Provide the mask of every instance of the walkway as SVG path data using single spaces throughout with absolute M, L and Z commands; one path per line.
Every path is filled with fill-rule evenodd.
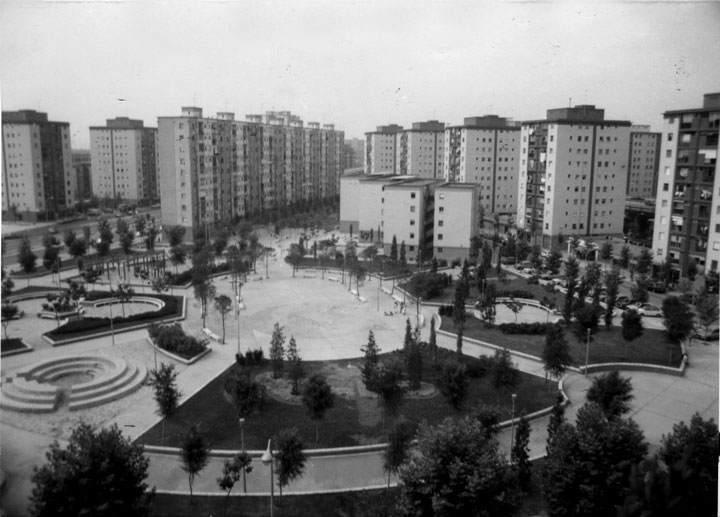
M 380 348 L 386 351 L 401 347 L 406 316 L 384 316 L 384 312 L 394 310 L 392 298 L 380 292 L 378 280 L 367 281 L 359 289 L 368 302 L 360 303 L 348 291 L 347 286 L 318 278 L 293 278 L 290 268 L 281 261 L 279 248 L 277 258 L 269 260 L 268 279 L 249 281 L 242 289 L 247 308 L 237 321 L 231 314 L 226 321 L 227 345 L 213 344 L 213 352 L 192 367 L 182 368 L 177 380 L 185 401 L 233 363 L 238 344 L 241 350 L 260 347 L 267 351 L 274 321 L 278 321 L 296 338 L 301 355 L 306 360 L 333 359 L 357 357 L 366 340 L 368 329 L 373 329 Z M 623 374 L 632 378 L 635 396 L 633 414 L 651 443 L 657 444 L 662 434 L 670 432 L 673 423 L 689 419 L 695 411 L 718 420 L 718 344 L 695 345 L 690 350 L 691 365 L 683 378 L 650 373 L 630 372 Z M 44 452 L 52 438 L 10 427 L 4 412 L 0 421 L 2 467 L 9 479 L 2 503 L 12 515 L 24 515 L 31 486 L 29 480 L 33 465 L 44 463 Z M 341 455 L 313 458 L 302 477 L 287 488 L 286 493 L 381 486 L 387 483 L 379 452 L 350 456 Z M 116 423 L 133 439 L 159 421 L 148 387 L 143 388 L 127 407 L 104 424 Z M 187 491 L 187 478 L 175 457 L 152 453 L 148 483 L 161 491 Z M 54 349 L 40 343 L 33 353 L 2 359 L 3 376 L 22 365 L 50 355 L 111 348 L 108 337 Z M 591 378 L 570 373 L 565 382 L 565 389 L 571 401 L 566 413 L 571 420 L 582 403 Z M 209 464 L 195 481 L 194 493 L 220 493 L 215 480 L 222 470 L 222 461 L 216 459 Z M 253 473 L 247 477 L 248 493 L 268 493 L 269 471 L 258 461 L 253 461 Z M 530 447 L 532 456 L 544 454 L 548 417 L 533 421 Z M 201 325 L 198 306 L 188 289 L 188 310 L 184 328 L 198 335 Z M 130 346 L 145 338 L 146 330 L 117 335 L 115 347 Z M 523 371 L 544 377 L 542 364 L 523 358 L 516 358 L 517 365 Z M 495 352 L 466 342 L 463 352 L 470 355 Z M 211 311 L 207 324 L 218 334 L 222 330 L 219 318 Z M 230 294 L 229 278 L 215 280 L 219 293 Z M 455 339 L 438 335 L 438 345 L 455 350 Z M 510 430 L 503 430 L 498 438 L 504 451 L 509 448 Z M 50 285 L 48 277 L 30 280 L 32 285 Z M 415 308 L 410 306 L 407 316 L 414 322 Z M 424 321 L 428 321 L 432 310 L 423 308 Z M 264 265 L 258 264 L 258 277 L 264 277 Z M 428 327 L 422 330 L 426 340 Z

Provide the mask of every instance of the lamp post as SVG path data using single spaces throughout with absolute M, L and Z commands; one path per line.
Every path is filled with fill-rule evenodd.
M 237 354 L 240 355 L 240 320 L 239 316 L 240 312 L 240 295 L 236 296 L 236 305 L 237 303 L 236 312 L 236 318 L 238 326 L 237 347 Z
M 271 439 L 268 439 L 268 445 L 267 450 L 263 453 L 261 457 L 261 461 L 266 465 L 270 464 L 270 474 L 271 478 L 270 489 L 270 516 L 273 517 L 274 484 L 274 474 L 273 459 L 273 455 L 271 447 Z
M 584 375 L 587 376 L 588 365 L 589 353 L 589 346 L 591 333 L 591 329 L 588 328 L 587 331 L 586 349 L 585 366 L 585 370 Z
M 115 344 L 114 335 L 113 312 L 112 314 L 113 297 L 113 293 L 114 295 L 111 285 L 110 288 L 110 292 L 111 294 L 109 306 L 110 310 L 110 324 L 111 336 L 112 346 L 114 347 Z
M 511 428 L 510 447 L 510 451 L 511 463 L 512 461 L 513 455 L 512 450 L 513 450 L 514 428 L 514 421 L 515 401 L 517 396 L 514 392 L 511 396 L 512 401 L 511 420 Z
M 244 425 L 245 419 L 241 417 L 240 416 L 239 421 L 241 433 L 241 449 L 244 453 L 245 451 L 244 440 L 244 428 L 243 423 Z M 244 467 L 243 470 L 243 487 L 244 493 L 247 493 L 246 482 L 246 473 Z
M 417 300 L 416 311 L 416 325 L 418 329 L 420 328 L 420 324 L 419 313 L 422 302 L 422 298 L 418 296 Z

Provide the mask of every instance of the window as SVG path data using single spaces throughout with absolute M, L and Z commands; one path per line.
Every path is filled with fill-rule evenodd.
M 444 211 L 444 207 L 439 207 L 439 213 L 443 213 Z
M 669 185 L 668 183 L 664 183 L 663 186 L 663 191 L 667 192 L 668 190 L 669 192 Z
M 443 240 L 443 234 L 438 234 L 438 240 Z
M 410 225 L 413 226 L 415 225 L 415 220 L 413 219 L 410 220 Z
M 411 199 L 415 199 L 416 198 L 416 194 L 415 192 L 411 192 L 411 196 L 410 194 Z
M 414 233 L 410 233 L 410 239 L 414 239 L 415 238 L 415 234 Z
M 443 252 L 443 248 L 442 247 L 438 247 L 438 249 L 437 247 L 438 253 L 442 253 Z
M 410 206 L 410 211 L 411 213 L 415 212 L 415 208 L 417 208 L 413 205 L 414 206 Z
M 666 152 L 666 156 L 667 158 L 671 158 L 672 156 L 672 150 L 667 150 Z

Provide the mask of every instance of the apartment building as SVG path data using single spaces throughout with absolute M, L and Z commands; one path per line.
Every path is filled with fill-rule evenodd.
M 384 214 L 384 191 L 386 186 L 413 178 L 409 176 L 402 176 L 391 174 L 367 175 L 360 173 L 346 175 L 341 178 L 340 195 L 340 231 L 348 233 L 371 232 L 373 242 L 383 242 L 382 222 Z
M 406 262 L 414 262 L 418 260 L 426 260 L 432 257 L 433 250 L 434 214 L 434 193 L 436 186 L 442 184 L 442 180 L 435 180 L 412 177 L 383 186 L 383 194 L 381 198 L 381 226 L 383 250 L 386 255 L 390 253 L 393 237 L 397 240 L 398 247 L 404 240 L 406 251 Z
M 628 162 L 628 170 L 626 196 L 636 198 L 654 198 L 657 187 L 657 181 L 660 153 L 660 133 L 650 132 L 650 126 L 635 126 L 631 126 Z
M 350 139 L 346 139 L 344 147 L 344 169 L 363 168 L 364 164 L 364 147 L 365 143 L 363 139 L 355 138 Z
M 589 104 L 572 107 L 548 110 L 546 120 L 522 122 L 521 132 L 520 169 L 518 196 L 517 226 L 529 233 L 542 235 L 542 245 L 547 248 L 557 243 L 559 236 L 597 237 L 622 234 L 625 197 L 627 182 L 631 122 L 605 119 L 604 110 Z
M 245 121 L 236 121 L 233 113 L 220 113 L 214 118 L 204 118 L 200 107 L 184 107 L 180 117 L 162 117 L 158 119 L 159 143 L 159 168 L 162 220 L 165 225 L 181 225 L 192 228 L 257 214 L 271 213 L 301 201 L 307 202 L 338 197 L 343 156 L 344 132 L 334 130 L 334 125 L 311 122 L 304 126 L 301 119 L 287 111 L 267 112 L 263 115 L 248 115 Z
M 474 183 L 480 185 L 482 210 L 486 216 L 493 214 L 515 214 L 517 210 L 520 137 L 520 125 L 507 118 L 500 117 L 495 114 L 465 118 L 463 125 L 446 127 L 445 136 L 444 179 L 449 182 Z
M 365 174 L 396 174 L 397 147 L 397 134 L 403 130 L 403 127 L 395 124 L 391 124 L 386 126 L 378 126 L 375 132 L 365 132 L 365 155 L 364 170 Z
M 84 200 L 92 197 L 91 166 L 91 154 L 90 150 L 72 150 L 71 153 L 72 161 L 72 165 L 75 174 L 78 200 Z
M 478 209 L 482 192 L 479 184 L 450 182 L 436 186 L 434 192 L 433 256 L 439 259 L 445 259 L 449 261 L 468 258 L 470 239 L 478 233 L 479 225 Z
M 21 110 L 13 112 L 2 112 L 2 161 L 3 165 L 2 184 L 2 214 L 6 221 L 46 221 L 69 215 L 73 212 L 77 198 L 76 178 L 72 167 L 70 133 L 69 123 L 49 121 L 47 114 L 31 110 Z
M 703 104 L 700 108 L 666 111 L 663 116 L 663 126 L 653 241 L 654 261 L 659 264 L 666 260 L 671 264 L 679 276 L 684 277 L 693 263 L 706 271 L 717 271 L 720 258 L 720 171 L 718 164 L 720 121 L 720 93 L 705 94 Z
M 395 173 L 401 175 L 411 175 L 423 178 L 436 179 L 442 178 L 443 174 L 444 144 L 444 123 L 432 121 L 413 123 L 411 129 L 405 129 L 398 132 L 396 138 L 396 151 L 397 155 L 395 161 L 396 166 Z
M 90 127 L 92 186 L 94 195 L 100 198 L 107 198 L 131 204 L 147 205 L 158 198 L 157 177 L 158 129 L 145 127 L 143 121 L 122 117 L 106 120 L 106 125 Z

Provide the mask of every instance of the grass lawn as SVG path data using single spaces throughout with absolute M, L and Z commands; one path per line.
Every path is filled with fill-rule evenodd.
M 664 331 L 652 329 L 645 329 L 642 337 L 628 344 L 623 340 L 620 327 L 612 327 L 608 329 L 601 325 L 590 342 L 589 357 L 589 364 L 612 362 L 637 362 L 667 366 L 679 366 L 681 359 L 681 351 L 679 346 L 670 348 Z M 545 336 L 541 335 L 526 335 L 504 334 L 496 328 L 487 328 L 481 320 L 469 317 L 466 323 L 464 336 L 484 341 L 516 351 L 541 357 Z M 579 342 L 570 330 L 566 330 L 565 336 L 570 348 L 573 366 L 585 366 L 586 341 Z M 455 329 L 450 318 L 443 318 L 442 329 L 454 333 Z M 669 363 L 670 349 L 672 352 L 672 359 Z
M 297 427 L 307 448 L 340 447 L 384 442 L 387 430 L 391 428 L 391 418 L 386 422 L 383 430 L 382 415 L 375 398 L 361 396 L 357 390 L 363 386 L 359 371 L 360 359 L 347 361 L 327 362 L 309 362 L 305 364 L 307 374 L 317 371 L 327 375 L 333 388 L 343 388 L 355 394 L 349 398 L 336 396 L 334 407 L 326 413 L 324 420 L 319 422 L 319 442 L 315 442 L 315 422 L 309 418 L 303 405 L 294 405 L 269 397 L 263 411 L 246 419 L 244 425 L 245 448 L 258 450 L 265 447 L 268 437 L 277 434 L 282 428 Z M 211 382 L 179 408 L 177 414 L 165 423 L 165 446 L 178 446 L 189 422 L 199 422 L 213 448 L 224 449 L 238 448 L 240 444 L 240 432 L 235 409 L 224 397 L 224 382 L 229 370 Z M 432 424 L 438 423 L 448 416 L 461 417 L 472 413 L 480 403 L 500 406 L 502 421 L 510 418 L 511 398 L 508 394 L 498 395 L 492 385 L 490 374 L 470 380 L 468 394 L 463 410 L 457 412 L 451 409 L 439 392 L 428 398 L 406 398 L 398 414 L 413 422 L 427 421 Z M 517 396 L 516 414 L 529 413 L 554 404 L 554 390 L 547 390 L 543 379 L 522 373 L 522 383 L 514 390 Z M 138 439 L 138 442 L 161 445 L 161 424 L 157 424 Z M 427 357 L 424 361 L 423 381 L 434 383 L 440 375 Z M 267 365 L 251 370 L 256 375 L 267 371 L 271 368 Z M 331 376 L 333 368 L 342 373 L 342 381 L 336 381 L 337 375 Z M 454 352 L 442 351 L 440 357 L 455 358 Z M 386 360 L 389 354 L 380 357 Z
M 12 352 L 19 350 L 28 349 L 29 347 L 23 343 L 22 339 L 18 338 L 11 338 L 7 339 L 3 339 L 0 341 L 1 345 L 1 352 L 3 355 L 7 353 Z
M 42 286 L 26 286 L 18 289 L 14 289 L 10 296 L 8 297 L 11 302 L 14 297 L 22 295 L 39 293 L 43 294 L 52 293 L 57 293 L 58 291 L 67 287 L 67 286 L 64 282 L 59 290 L 57 286 L 50 286 L 46 287 Z

